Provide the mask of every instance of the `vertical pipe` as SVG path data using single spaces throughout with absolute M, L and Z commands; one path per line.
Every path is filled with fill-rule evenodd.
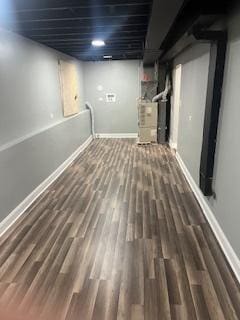
M 227 33 L 224 31 L 204 31 L 195 33 L 195 37 L 199 40 L 207 40 L 211 41 L 210 60 L 206 103 L 204 123 L 200 169 L 200 187 L 205 196 L 212 196 L 213 194 L 212 184 L 214 168 L 215 153 L 219 116 L 221 104 L 222 89 L 224 73 L 226 51 L 227 45 Z

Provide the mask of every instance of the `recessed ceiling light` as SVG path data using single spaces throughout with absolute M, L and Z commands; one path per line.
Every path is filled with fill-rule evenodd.
M 103 58 L 106 59 L 112 59 L 112 56 L 110 55 L 104 55 Z
M 97 39 L 92 41 L 92 45 L 96 47 L 100 47 L 105 45 L 105 42 L 103 40 Z

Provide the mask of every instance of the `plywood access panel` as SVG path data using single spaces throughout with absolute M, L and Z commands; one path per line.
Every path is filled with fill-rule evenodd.
M 71 61 L 63 60 L 59 60 L 60 69 L 61 91 L 62 91 L 63 111 L 64 117 L 67 117 L 78 113 L 79 111 L 79 98 L 78 77 L 76 65 Z

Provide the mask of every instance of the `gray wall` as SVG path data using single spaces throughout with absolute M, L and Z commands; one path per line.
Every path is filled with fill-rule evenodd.
M 88 110 L 67 120 L 63 119 L 58 64 L 58 59 L 73 59 L 62 54 L 12 33 L 0 30 L 0 134 L 0 221 L 7 216 L 10 212 L 80 146 L 90 135 L 90 116 Z M 81 63 L 75 60 L 79 71 L 80 105 L 84 110 L 83 81 L 83 71 Z
M 181 105 L 179 113 L 178 149 L 179 153 L 186 164 L 194 179 L 198 184 L 199 180 L 199 174 L 200 160 L 202 141 L 204 116 L 206 97 L 207 82 L 208 78 L 209 54 L 209 45 L 203 44 L 193 47 L 185 52 L 174 61 L 176 65 L 181 64 L 183 65 L 181 79 Z
M 58 59 L 73 59 L 62 54 L 10 32 L 4 31 L 0 29 L 0 38 L 1 42 L 0 57 L 0 105 L 1 109 L 0 126 L 0 146 L 15 139 L 63 120 L 62 104 L 61 100 Z M 83 74 L 81 62 L 74 60 L 78 68 L 79 73 L 80 107 L 84 109 L 83 82 Z
M 239 235 L 240 215 L 239 211 L 240 205 L 240 199 L 239 195 L 240 185 L 240 151 L 239 147 L 240 135 L 239 121 L 240 117 L 239 97 L 240 79 L 240 9 L 235 14 L 229 17 L 229 40 L 226 64 L 220 120 L 218 131 L 217 146 L 215 160 L 214 187 L 216 194 L 216 199 L 210 199 L 209 203 L 219 223 L 238 256 L 240 257 L 240 246 Z M 180 112 L 180 118 L 178 142 L 178 151 L 183 159 L 194 179 L 198 184 L 201 146 L 201 140 L 203 128 L 203 119 L 205 103 L 207 71 L 209 60 L 209 53 L 203 46 L 199 46 L 189 50 L 176 59 L 176 63 L 183 63 L 183 68 L 182 89 L 181 94 L 182 104 Z M 189 122 L 188 115 L 192 115 L 192 121 Z
M 79 115 L 61 123 L 32 137 L 5 150 L 0 153 L 0 222 L 20 203 L 60 165 L 90 136 L 90 122 L 89 111 L 86 110 Z
M 86 99 L 91 103 L 94 109 L 96 120 L 95 129 L 97 133 L 137 133 L 137 103 L 136 99 L 140 96 L 140 83 L 139 79 L 140 75 L 140 61 L 136 60 L 128 61 L 117 61 L 95 62 L 88 62 L 84 63 L 84 72 L 85 94 Z M 106 93 L 115 93 L 117 98 L 116 103 L 106 103 L 105 97 Z M 100 84 L 103 88 L 102 92 L 97 89 Z

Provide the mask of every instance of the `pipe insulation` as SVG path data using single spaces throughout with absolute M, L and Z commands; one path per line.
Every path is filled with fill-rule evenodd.
M 156 102 L 160 100 L 163 102 L 167 102 L 167 96 L 169 92 L 171 89 L 171 84 L 170 79 L 168 74 L 166 77 L 166 80 L 165 87 L 164 91 L 163 91 L 157 95 L 153 97 L 152 102 Z
M 94 110 L 92 106 L 89 102 L 85 102 L 86 108 L 90 110 L 91 122 L 91 128 L 93 139 L 95 138 L 95 125 L 94 114 Z

